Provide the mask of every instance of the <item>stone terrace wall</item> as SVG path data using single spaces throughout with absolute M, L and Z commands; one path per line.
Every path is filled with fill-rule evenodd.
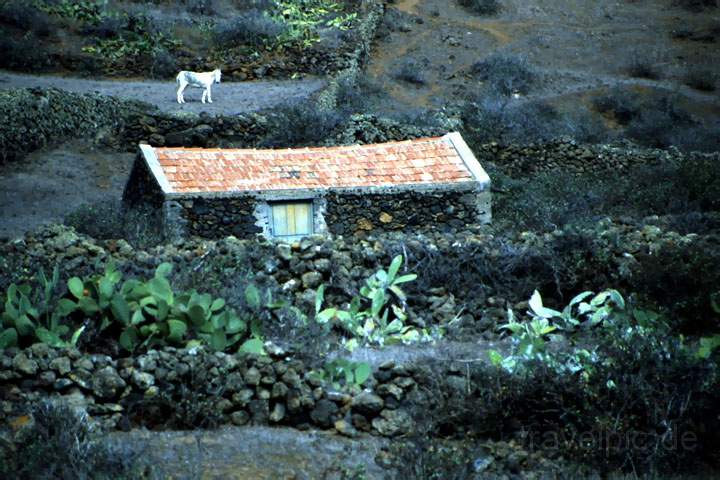
M 330 233 L 348 236 L 372 234 L 387 231 L 399 231 L 417 233 L 425 233 L 435 231 L 455 233 L 465 229 L 467 224 L 478 224 L 478 202 L 484 200 L 489 213 L 489 192 L 464 191 L 406 192 L 369 194 L 359 191 L 355 194 L 345 194 L 331 193 L 327 195 L 327 210 L 325 218 Z
M 98 94 L 75 94 L 55 89 L 42 89 L 35 88 L 10 90 L 0 92 L 0 116 L 3 120 L 0 124 L 0 162 L 14 160 L 39 148 L 71 138 L 95 138 L 99 136 L 110 137 L 125 129 L 126 119 L 133 112 L 152 110 L 152 106 L 138 102 L 123 100 Z
M 480 161 L 490 161 L 496 163 L 510 176 L 525 176 L 559 169 L 576 174 L 626 170 L 632 167 L 642 165 L 653 165 L 663 162 L 680 162 L 685 155 L 673 147 L 666 150 L 641 148 L 632 144 L 616 145 L 586 145 L 570 139 L 559 139 L 550 142 L 525 145 L 502 145 L 495 143 L 483 144 L 474 152 Z
M 417 388 L 412 370 L 392 363 L 381 365 L 369 382 L 371 389 L 354 394 L 328 390 L 318 381 L 308 374 L 309 370 L 301 361 L 290 358 L 271 358 L 195 350 L 179 350 L 170 347 L 131 358 L 115 359 L 105 355 L 84 355 L 74 349 L 53 349 L 44 344 L 36 344 L 25 350 L 10 349 L 0 352 L 0 424 L 6 424 L 17 416 L 24 414 L 29 404 L 48 398 L 63 400 L 75 406 L 85 408 L 93 418 L 107 428 L 134 427 L 134 416 L 141 414 L 147 420 L 154 405 L 164 405 L 163 416 L 167 415 L 168 408 L 182 415 L 181 408 L 199 410 L 201 401 L 208 415 L 218 418 L 220 424 L 283 425 L 327 429 L 334 428 L 341 433 L 352 436 L 361 431 L 384 436 L 395 436 L 408 433 L 412 428 L 411 416 L 404 408 L 406 398 Z

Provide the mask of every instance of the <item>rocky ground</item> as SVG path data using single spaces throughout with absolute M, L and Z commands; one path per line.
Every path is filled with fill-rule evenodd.
M 398 0 L 389 3 L 384 24 L 379 30 L 374 51 L 368 66 L 368 75 L 395 103 L 391 108 L 385 99 L 385 108 L 415 110 L 427 106 L 442 107 L 449 99 L 477 95 L 482 85 L 473 71 L 473 65 L 495 54 L 520 55 L 537 71 L 541 79 L 527 95 L 527 99 L 545 99 L 558 106 L 576 111 L 587 109 L 587 97 L 602 93 L 606 88 L 619 85 L 633 85 L 646 90 L 661 89 L 677 92 L 695 113 L 715 119 L 720 115 L 720 98 L 717 92 L 702 93 L 684 86 L 687 74 L 695 69 L 717 74 L 719 34 L 720 18 L 714 8 L 698 14 L 688 11 L 667 0 L 632 2 L 598 3 L 591 0 L 543 1 L 528 2 L 512 0 L 501 1 L 499 14 L 481 16 L 461 7 L 456 0 Z M 658 79 L 633 78 L 628 69 L 635 62 L 646 63 L 658 72 Z M 398 76 L 407 63 L 414 65 L 421 82 L 409 83 Z

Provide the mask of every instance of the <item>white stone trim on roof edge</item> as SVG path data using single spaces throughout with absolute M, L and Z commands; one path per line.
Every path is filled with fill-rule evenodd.
M 147 144 L 139 144 L 140 148 L 148 168 L 151 170 L 163 192 L 167 194 L 173 192 L 172 188 L 158 160 L 157 156 L 153 147 Z
M 459 132 L 452 132 L 445 135 L 443 138 L 447 138 L 453 146 L 474 178 L 478 181 L 483 189 L 490 185 L 490 179 L 488 175 L 482 167 L 464 140 Z

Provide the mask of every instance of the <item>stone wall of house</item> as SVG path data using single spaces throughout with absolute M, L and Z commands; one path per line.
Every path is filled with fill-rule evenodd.
M 253 197 L 211 198 L 196 197 L 191 199 L 184 199 L 176 202 L 181 207 L 180 215 L 185 235 L 198 236 L 205 238 L 220 238 L 230 235 L 240 238 L 254 238 L 256 234 L 263 232 L 262 228 L 256 225 L 257 220 L 253 213 L 257 202 Z
M 155 209 L 160 209 L 164 201 L 164 194 L 148 167 L 141 154 L 138 154 L 134 163 L 123 193 L 123 202 L 127 207 L 136 208 L 140 208 L 147 207 Z
M 423 233 L 436 231 L 454 233 L 462 230 L 469 224 L 481 224 L 479 216 L 483 210 L 489 219 L 490 207 L 490 192 L 464 191 L 441 191 L 427 192 L 413 191 L 367 194 L 360 191 L 356 193 L 332 193 L 327 195 L 327 207 L 325 218 L 329 231 L 334 234 L 345 235 L 364 235 L 388 231 Z

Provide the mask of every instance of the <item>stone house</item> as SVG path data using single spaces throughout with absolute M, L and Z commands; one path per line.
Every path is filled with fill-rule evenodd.
M 490 179 L 458 132 L 445 136 L 369 145 L 265 150 L 239 149 L 157 148 L 142 144 L 124 192 L 124 204 L 129 207 L 145 206 L 158 213 L 165 235 L 169 238 L 180 238 L 192 235 L 215 238 L 231 235 L 242 238 L 253 237 L 257 234 L 291 240 L 307 235 L 328 233 L 348 235 L 386 231 L 424 232 L 430 230 L 459 231 L 469 224 L 489 223 L 491 216 Z

